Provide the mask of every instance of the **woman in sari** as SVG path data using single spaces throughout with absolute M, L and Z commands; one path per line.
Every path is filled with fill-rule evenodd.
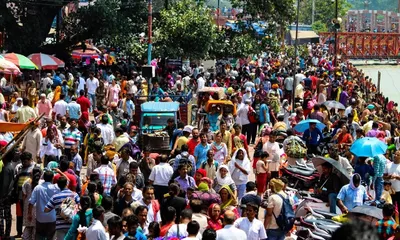
M 208 217 L 209 215 L 208 224 L 208 229 L 212 229 L 216 231 L 223 228 L 221 217 L 221 208 L 219 204 L 215 203 L 214 203 L 210 205 L 208 209 Z
M 215 135 L 215 140 L 211 145 L 211 149 L 213 150 L 214 154 L 214 160 L 218 162 L 218 164 L 221 164 L 226 163 L 228 156 L 228 150 L 226 144 L 222 142 L 222 134 L 219 130 Z
M 236 196 L 228 185 L 223 185 L 219 191 L 219 192 L 221 199 L 221 209 L 222 213 L 228 210 L 230 210 L 234 212 L 236 217 L 237 218 L 241 217 L 236 207 L 238 203 L 236 199 Z
M 107 94 L 107 98 L 106 96 L 107 102 L 107 106 L 111 106 L 111 103 L 114 102 L 118 103 L 119 99 L 119 94 L 121 91 L 121 89 L 119 85 L 117 84 L 115 79 L 113 79 L 111 84 L 108 89 Z
M 61 86 L 57 86 L 55 89 L 54 96 L 52 100 L 52 104 L 54 105 L 60 98 L 61 92 Z

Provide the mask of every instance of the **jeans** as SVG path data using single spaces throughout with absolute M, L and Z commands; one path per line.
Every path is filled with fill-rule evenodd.
M 277 229 L 266 229 L 267 237 L 268 240 L 284 240 L 285 238 L 285 232 L 281 231 L 283 230 Z
M 381 197 L 383 190 L 383 182 L 384 182 L 382 177 L 376 177 L 376 179 L 374 183 L 375 196 L 375 200 L 378 200 L 379 201 Z
M 337 194 L 335 193 L 330 193 L 328 196 L 330 208 L 330 213 L 332 213 L 336 214 L 336 208 Z
M 240 185 L 236 185 L 237 187 L 238 199 L 239 203 L 241 199 L 244 195 L 246 190 L 246 184 L 241 184 Z
M 90 111 L 91 112 L 96 109 L 97 109 L 96 96 L 97 95 L 93 94 L 88 93 L 88 97 L 90 101 L 91 104 Z

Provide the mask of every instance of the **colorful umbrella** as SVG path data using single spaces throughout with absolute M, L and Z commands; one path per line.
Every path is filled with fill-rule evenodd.
M 324 124 L 319 121 L 315 119 L 306 119 L 308 120 L 303 120 L 297 124 L 294 128 L 297 132 L 305 132 L 305 130 L 309 128 L 309 124 L 311 123 L 315 123 L 317 124 L 317 128 L 322 131 L 325 127 L 325 124 Z
M 385 154 L 388 147 L 388 146 L 377 138 L 373 137 L 365 137 L 355 141 L 352 145 L 350 149 L 350 152 L 359 157 L 374 157 L 380 154 Z
M 78 45 L 72 52 L 72 57 L 75 58 L 79 59 L 82 58 L 94 58 L 92 59 L 99 58 L 101 53 L 101 52 L 99 49 L 92 45 L 87 43 L 85 43 L 86 47 L 85 51 L 83 51 L 82 46 L 83 45 Z
M 58 70 L 56 69 L 61 68 L 65 67 L 65 63 L 61 60 L 53 56 L 41 53 L 36 53 L 28 56 L 29 59 L 41 70 Z
M 36 65 L 28 58 L 20 54 L 13 53 L 10 53 L 6 54 L 1 55 L 7 60 L 13 63 L 17 66 L 22 69 L 26 69 L 33 70 L 38 69 Z
M 14 64 L 11 62 L 0 56 L 0 72 L 2 72 L 8 74 L 17 74 L 21 73 L 20 69 Z

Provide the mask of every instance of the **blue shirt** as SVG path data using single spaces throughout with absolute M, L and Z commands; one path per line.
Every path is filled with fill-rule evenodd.
M 348 185 L 343 186 L 339 192 L 336 199 L 340 199 L 349 211 L 358 206 L 359 206 L 363 205 L 364 201 L 368 199 L 367 193 L 365 187 L 361 185 L 355 190 L 350 187 L 350 184 L 346 184 Z
M 270 121 L 269 109 L 267 105 L 268 104 L 263 103 L 262 105 L 261 103 L 259 114 L 259 119 L 260 123 L 269 123 Z M 264 110 L 266 113 L 266 118 L 265 120 L 264 114 Z
M 135 236 L 136 240 L 147 240 L 147 238 L 144 234 L 137 230 Z M 128 234 L 130 233 L 126 233 L 125 236 L 126 237 L 129 239 L 134 239 L 133 237 Z
M 43 223 L 48 223 L 56 221 L 56 212 L 53 210 L 47 213 L 44 212 L 46 205 L 52 196 L 60 192 L 60 191 L 57 185 L 49 182 L 45 182 L 41 184 L 36 186 L 33 190 L 30 198 L 29 201 L 30 204 L 35 205 L 36 203 L 36 218 L 38 222 Z
M 323 138 L 322 132 L 317 128 L 314 129 L 314 130 L 310 132 L 310 129 L 306 129 L 303 135 L 303 139 L 306 143 L 308 145 L 318 145 L 319 143 Z M 311 136 L 311 139 L 308 138 Z M 319 135 L 319 139 L 318 137 Z
M 73 101 L 69 103 L 68 102 L 67 109 L 67 110 L 69 114 L 70 119 L 74 119 L 78 120 L 80 118 L 81 106 L 77 103 L 75 102 L 77 101 Z
M 55 75 L 53 77 L 53 86 L 60 86 L 62 82 L 61 78 L 59 76 Z
M 219 130 L 218 125 L 217 126 L 219 114 L 217 113 L 213 114 L 211 113 L 207 115 L 207 117 L 210 123 L 211 130 L 215 132 L 215 131 Z
M 207 151 L 211 149 L 211 145 L 209 144 L 208 144 L 205 146 L 203 146 L 200 142 L 195 148 L 194 152 L 194 156 L 197 157 L 196 168 L 196 169 L 200 169 L 201 163 L 207 159 Z

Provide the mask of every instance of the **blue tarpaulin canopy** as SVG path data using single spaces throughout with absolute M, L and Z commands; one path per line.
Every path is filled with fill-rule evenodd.
M 179 110 L 179 102 L 146 102 L 141 105 L 141 111 L 144 112 L 175 112 Z

